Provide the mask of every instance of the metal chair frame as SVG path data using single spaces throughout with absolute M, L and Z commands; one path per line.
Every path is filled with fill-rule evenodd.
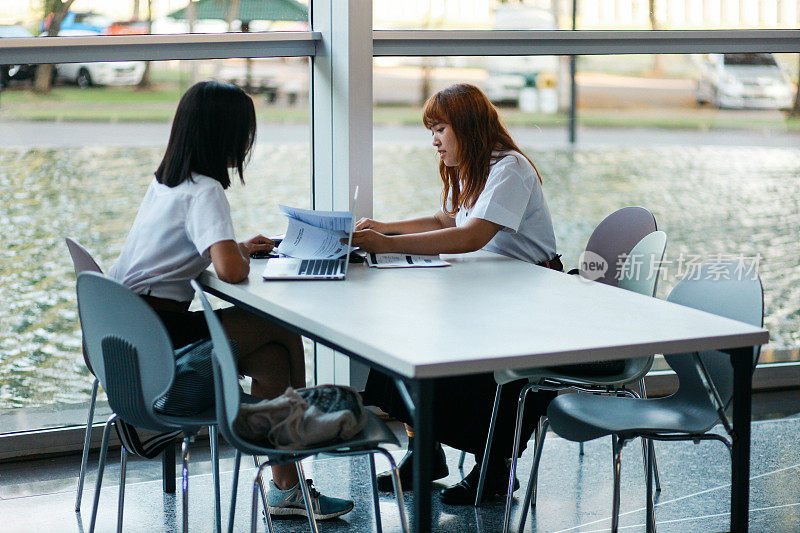
M 99 273 L 83 272 L 78 275 L 78 306 L 87 354 L 97 377 L 107 394 L 114 413 L 107 421 L 104 428 L 92 514 L 89 531 L 94 532 L 104 469 L 107 456 L 110 427 L 124 416 L 134 426 L 157 431 L 183 430 L 182 453 L 182 531 L 188 531 L 189 462 L 189 444 L 200 429 L 209 427 L 215 498 L 215 513 L 214 530 L 220 532 L 218 441 L 213 411 L 185 417 L 164 415 L 156 412 L 153 405 L 172 385 L 175 372 L 174 354 L 166 330 L 155 312 L 140 298 L 121 284 Z M 123 518 L 124 488 L 128 451 L 122 446 L 120 488 L 117 531 L 121 531 Z M 122 390 L 122 380 L 127 380 L 134 388 Z M 117 367 L 120 361 L 130 365 L 127 372 Z
M 595 394 L 624 395 L 635 397 L 646 397 L 646 390 L 643 378 L 652 365 L 653 356 L 633 359 L 622 374 L 611 376 L 572 376 L 564 371 L 551 372 L 547 369 L 513 372 L 499 371 L 495 373 L 497 387 L 474 506 L 479 506 L 482 499 L 486 474 L 503 384 L 525 377 L 531 381 L 523 387 L 519 394 L 509 477 L 505 506 L 503 532 L 509 531 L 511 508 L 525 401 L 529 392 L 541 390 L 559 391 L 568 389 Z M 620 287 L 654 296 L 657 286 L 658 269 L 652 270 L 662 260 L 666 244 L 666 235 L 658 230 L 647 234 L 631 247 L 618 271 L 623 274 L 640 254 L 651 258 L 649 277 L 643 283 L 637 278 L 627 279 L 617 275 Z M 525 518 L 529 504 L 533 510 L 536 500 L 536 486 L 538 479 L 538 460 L 532 470 L 522 513 Z M 543 441 L 547 426 L 546 416 L 541 418 L 534 433 L 535 456 L 540 457 L 541 453 L 538 447 Z M 635 209 L 637 217 L 649 212 L 642 208 L 625 208 L 606 217 L 601 225 L 607 229 L 615 227 L 614 220 L 618 212 L 628 213 Z M 642 439 L 642 450 L 646 467 L 648 453 L 655 453 L 652 442 Z M 651 466 L 654 470 L 657 490 L 662 490 L 656 464 L 654 459 Z M 638 383 L 639 395 L 627 386 L 631 383 Z M 584 454 L 582 445 L 579 453 Z M 653 227 L 656 221 L 652 218 Z
M 264 467 L 295 462 L 311 531 L 319 533 L 311 502 L 311 498 L 301 462 L 305 458 L 320 454 L 341 456 L 369 455 L 373 500 L 377 530 L 382 531 L 376 479 L 375 474 L 374 454 L 381 453 L 390 464 L 402 531 L 409 531 L 398 470 L 392 455 L 379 445 L 384 442 L 397 444 L 396 438 L 388 427 L 369 412 L 367 425 L 363 431 L 348 441 L 324 444 L 295 450 L 269 448 L 243 440 L 234 430 L 233 423 L 240 406 L 241 398 L 238 385 L 238 377 L 233 361 L 233 357 L 223 329 L 202 289 L 196 281 L 191 282 L 201 302 L 214 345 L 213 362 L 217 419 L 220 431 L 228 442 L 236 449 L 232 497 L 229 514 L 228 531 L 233 532 L 236 497 L 242 452 L 255 456 L 267 456 L 268 460 L 261 463 L 256 459 L 257 470 L 252 487 L 251 532 L 256 533 L 259 493 L 264 503 L 267 526 L 270 533 L 275 533 L 266 500 L 261 475 Z
M 612 531 L 617 533 L 619 525 L 621 457 L 622 449 L 631 439 L 639 437 L 652 441 L 692 441 L 696 444 L 703 440 L 716 440 L 724 443 L 732 460 L 732 451 L 733 428 L 725 410 L 732 399 L 731 384 L 725 381 L 731 373 L 716 369 L 716 380 L 725 385 L 728 400 L 724 401 L 716 382 L 699 352 L 667 356 L 667 360 L 679 376 L 680 384 L 678 391 L 663 400 L 671 403 L 670 409 L 677 410 L 686 404 L 699 414 L 706 429 L 698 431 L 671 429 L 626 429 L 623 434 L 611 432 L 614 463 L 614 484 L 612 500 Z M 742 284 L 741 294 L 729 294 L 720 289 L 715 289 L 731 302 L 716 295 L 689 288 L 693 279 L 682 280 L 673 290 L 667 300 L 757 325 L 763 325 L 763 289 L 759 278 L 753 278 L 752 289 Z M 651 451 L 646 456 L 646 532 L 652 533 L 656 531 L 652 465 L 654 457 Z M 734 262 L 721 262 L 703 265 L 702 269 L 717 269 L 721 266 L 728 269 L 728 275 Z M 720 422 L 728 437 L 707 432 Z M 760 346 L 754 346 L 751 372 L 754 371 L 760 354 Z M 541 449 L 538 449 L 532 473 L 538 468 Z M 520 532 L 524 526 L 526 504 L 519 526 Z M 686 366 L 681 358 L 691 357 L 691 364 Z M 563 430 L 569 428 L 568 422 L 561 421 Z M 760 296 L 760 308 L 756 310 L 755 302 Z M 581 438 L 576 434 L 572 434 L 572 441 Z M 700 273 L 696 279 L 701 279 Z

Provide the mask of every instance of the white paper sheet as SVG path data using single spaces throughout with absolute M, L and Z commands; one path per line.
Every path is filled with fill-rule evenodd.
M 443 267 L 448 266 L 451 264 L 441 259 L 438 255 L 416 255 L 393 253 L 378 254 L 372 253 L 366 253 L 367 264 L 371 267 L 380 268 L 400 268 Z
M 329 259 L 341 257 L 346 254 L 347 246 L 339 241 L 343 238 L 347 238 L 348 234 L 344 231 L 335 231 L 321 228 L 294 218 L 289 218 L 287 232 L 277 250 L 281 254 L 291 257 L 303 259 Z
M 345 211 L 316 211 L 296 208 L 280 205 L 279 208 L 288 218 L 298 220 L 315 227 L 340 232 L 349 233 L 352 222 L 352 213 Z

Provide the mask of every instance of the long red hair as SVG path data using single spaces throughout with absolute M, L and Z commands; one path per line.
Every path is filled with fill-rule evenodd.
M 455 215 L 459 208 L 472 208 L 485 186 L 491 165 L 496 161 L 493 152 L 517 151 L 531 163 L 541 183 L 541 178 L 533 162 L 523 153 L 512 139 L 500 120 L 497 110 L 480 89 L 472 84 L 456 84 L 440 91 L 430 97 L 426 102 L 423 113 L 423 124 L 429 129 L 440 123 L 446 123 L 451 127 L 458 143 L 458 166 L 449 168 L 440 160 L 439 170 L 444 186 L 442 202 L 444 212 L 451 216 Z M 448 196 L 452 199 L 451 206 L 446 205 Z

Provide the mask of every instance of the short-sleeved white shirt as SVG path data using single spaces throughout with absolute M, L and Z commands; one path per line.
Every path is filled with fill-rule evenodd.
M 169 187 L 160 183 L 154 178 L 149 186 L 118 260 L 108 274 L 137 293 L 184 302 L 192 299 L 194 293 L 189 281 L 194 279 L 210 265 L 211 261 L 209 249 L 211 245 L 224 240 L 235 240 L 229 205 L 224 190 L 219 182 L 207 176 L 192 174 L 193 180 L 187 180 L 175 187 Z
M 518 152 L 510 151 L 503 153 L 493 153 L 494 162 L 491 166 L 485 186 L 474 206 L 468 209 L 460 208 L 455 215 L 456 226 L 461 227 L 473 218 L 479 218 L 504 226 L 482 249 L 533 263 L 539 263 L 553 258 L 556 254 L 556 242 L 550 214 L 539 179 L 533 167 L 527 159 Z

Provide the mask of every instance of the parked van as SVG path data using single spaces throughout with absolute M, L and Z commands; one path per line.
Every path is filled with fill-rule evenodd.
M 786 109 L 792 106 L 795 89 L 787 74 L 777 62 L 772 53 L 733 53 L 729 54 L 706 54 L 700 58 L 695 98 L 699 104 L 709 103 L 719 108 L 743 108 Z

